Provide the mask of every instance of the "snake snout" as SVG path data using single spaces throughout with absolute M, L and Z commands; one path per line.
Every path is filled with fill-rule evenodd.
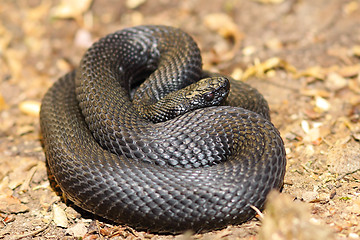
M 212 92 L 214 95 L 214 99 L 217 99 L 216 103 L 214 105 L 218 104 L 222 104 L 226 99 L 230 91 L 230 82 L 228 78 L 224 77 L 212 77 L 209 84 L 212 86 Z

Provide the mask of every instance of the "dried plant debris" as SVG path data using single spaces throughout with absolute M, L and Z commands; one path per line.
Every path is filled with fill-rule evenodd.
M 240 47 L 241 41 L 244 35 L 240 31 L 238 27 L 230 16 L 226 14 L 222 13 L 213 13 L 205 16 L 203 22 L 206 27 L 222 36 L 224 40 L 228 40 L 228 42 L 220 41 L 213 46 L 213 49 L 218 57 L 219 57 L 218 62 L 227 61 L 232 60 Z M 229 48 L 228 45 L 233 45 Z
M 265 74 L 269 71 L 277 68 L 281 68 L 291 73 L 295 73 L 296 71 L 295 67 L 294 67 L 284 60 L 281 59 L 277 57 L 273 57 L 273 58 L 268 59 L 263 62 L 261 62 L 258 60 L 255 61 L 254 66 L 252 66 L 246 69 L 242 77 L 243 81 L 251 77 L 252 76 L 261 77 L 265 77 Z
M 266 206 L 264 219 L 262 221 L 262 226 L 259 235 L 259 239 L 266 240 L 288 240 L 292 239 L 303 240 L 328 240 L 335 239 L 335 236 L 331 229 L 319 222 L 319 220 L 311 217 L 309 206 L 302 202 L 294 201 L 294 198 L 284 194 L 280 194 L 274 191 L 269 194 Z
M 21 1 L 3 0 L 0 7 L 0 238 L 49 239 L 175 239 L 278 239 L 327 237 L 339 239 L 360 239 L 360 165 L 360 39 L 360 4 L 358 0 L 328 0 L 306 1 L 263 0 L 243 1 L 233 0 L 205 1 L 157 1 L 135 0 L 120 1 L 64 0 Z M 270 106 L 272 121 L 277 127 L 284 139 L 288 161 L 283 194 L 269 199 L 264 220 L 253 220 L 242 225 L 202 234 L 186 233 L 180 236 L 151 234 L 99 221 L 64 203 L 50 186 L 42 147 L 38 115 L 42 97 L 50 86 L 61 76 L 77 67 L 85 50 L 96 40 L 109 33 L 127 27 L 140 24 L 163 24 L 179 27 L 193 36 L 202 50 L 204 68 L 230 74 L 236 79 L 242 80 L 257 88 L 266 98 Z
M 82 16 L 89 8 L 92 3 L 92 0 L 80 0 L 76 1 L 68 0 L 62 0 L 59 4 L 55 6 L 51 9 L 51 13 L 52 17 L 57 18 L 72 18 L 77 19 L 82 18 Z

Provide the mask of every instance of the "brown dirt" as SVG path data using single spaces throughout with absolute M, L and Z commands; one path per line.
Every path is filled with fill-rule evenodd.
M 184 239 L 198 238 L 217 239 L 359 239 L 360 193 L 360 124 L 360 2 L 356 0 L 289 0 L 281 1 L 221 0 L 217 1 L 197 0 L 147 0 L 133 8 L 125 3 L 136 1 L 94 0 L 74 6 L 82 1 L 66 1 L 73 5 L 66 14 L 66 5 L 59 5 L 59 1 L 41 0 L 2 0 L 0 7 L 0 220 L 0 238 L 9 239 L 25 238 L 46 239 L 111 239 L 167 239 L 171 238 Z M 164 24 L 180 27 L 194 37 L 202 49 L 205 68 L 225 73 L 246 81 L 260 90 L 265 96 L 270 104 L 273 123 L 279 128 L 285 142 L 288 161 L 283 194 L 270 199 L 263 222 L 255 219 L 245 224 L 194 236 L 189 233 L 178 236 L 149 234 L 121 226 L 112 225 L 63 202 L 50 186 L 46 171 L 45 159 L 40 140 L 38 109 L 42 98 L 48 88 L 62 75 L 77 66 L 82 55 L 91 42 L 106 34 L 122 28 L 140 24 Z

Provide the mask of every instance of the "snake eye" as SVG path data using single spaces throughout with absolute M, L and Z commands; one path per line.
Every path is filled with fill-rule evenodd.
M 205 101 L 211 102 L 209 101 L 211 101 L 215 98 L 215 94 L 213 92 L 209 92 L 209 93 L 204 94 L 204 96 L 203 96 Z

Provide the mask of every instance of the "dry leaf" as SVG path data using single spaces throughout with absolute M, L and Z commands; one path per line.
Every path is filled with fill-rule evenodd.
M 360 79 L 350 79 L 349 82 L 348 86 L 350 90 L 354 91 L 356 93 L 360 94 Z
M 344 13 L 348 15 L 354 12 L 359 8 L 359 4 L 358 1 L 352 1 L 348 3 L 344 6 L 343 10 L 344 12 Z
M 226 38 L 231 37 L 242 36 L 242 35 L 239 31 L 237 26 L 234 22 L 227 14 L 221 13 L 215 13 L 211 14 L 208 14 L 204 19 L 204 24 L 210 29 L 217 32 L 221 35 Z
M 126 0 L 126 7 L 130 9 L 134 9 L 138 7 L 146 2 L 146 0 Z
M 37 161 L 35 161 L 29 158 L 22 158 L 18 159 L 13 159 L 17 161 L 17 165 L 12 169 L 14 169 L 13 171 L 9 173 L 9 181 L 8 186 L 10 189 L 14 189 L 23 184 L 25 180 L 28 175 L 28 173 L 33 167 L 37 165 Z
M 244 48 L 243 47 L 242 54 L 245 56 L 249 56 L 253 55 L 256 51 L 256 47 L 252 46 L 248 46 Z
M 0 95 L 0 111 L 5 110 L 8 106 L 5 101 L 5 100 L 1 94 Z
M 353 47 L 352 50 L 352 54 L 358 57 L 360 57 L 360 45 L 357 45 Z
M 35 22 L 41 20 L 45 15 L 46 17 L 48 13 L 52 3 L 50 2 L 52 1 L 43 1 L 42 3 L 35 7 L 31 8 L 28 9 L 27 14 L 27 18 L 30 20 Z
M 60 3 L 51 10 L 51 15 L 56 18 L 68 18 L 81 19 L 83 14 L 89 9 L 92 2 L 92 0 L 76 0 L 78 1 L 70 0 L 62 0 Z
M 351 65 L 342 67 L 336 71 L 338 72 L 337 73 L 343 77 L 352 77 L 356 76 L 360 74 L 360 64 L 354 64 L 356 65 Z
M 5 52 L 5 51 L 8 47 L 10 42 L 11 42 L 13 35 L 12 33 L 1 24 L 0 25 L 0 51 L 1 53 Z
M 315 106 L 321 111 L 319 112 L 324 112 L 329 110 L 331 106 L 329 102 L 325 99 L 319 96 L 316 96 L 315 99 Z
M 274 50 L 278 50 L 283 48 L 283 44 L 280 40 L 276 38 L 273 38 L 265 42 L 265 46 L 270 49 Z
M 295 75 L 294 77 L 296 78 L 305 77 L 313 77 L 317 79 L 325 79 L 326 75 L 326 73 L 324 69 L 322 67 L 318 66 L 313 66 L 315 67 L 311 67 L 303 71 L 296 74 Z
M 13 196 L 0 196 L 0 212 L 7 213 L 20 213 L 29 211 L 29 208 L 25 205 L 21 203 L 19 199 Z
M 261 3 L 266 4 L 279 4 L 283 2 L 285 0 L 252 0 L 252 1 Z
M 235 79 L 242 79 L 244 71 L 243 73 L 243 70 L 240 68 L 235 68 L 231 74 L 231 77 Z
M 82 238 L 87 232 L 87 228 L 83 222 L 79 222 L 81 223 L 78 223 L 71 227 L 66 230 L 66 233 L 71 235 L 77 238 Z
M 65 212 L 61 207 L 56 204 L 54 204 L 53 207 L 54 217 L 54 221 L 56 225 L 60 227 L 67 228 L 68 226 L 68 220 Z
M 309 133 L 310 129 L 310 125 L 309 125 L 308 121 L 304 120 L 301 121 L 301 126 L 303 130 L 305 133 Z
M 211 14 L 208 14 L 204 19 L 204 24 L 211 30 L 216 32 L 226 39 L 230 39 L 234 41 L 234 45 L 230 51 L 224 54 L 222 54 L 221 59 L 223 61 L 229 60 L 234 57 L 234 56 L 236 52 L 240 47 L 241 41 L 243 37 L 243 34 L 239 31 L 238 27 L 235 23 L 227 14 L 221 13 L 215 13 Z
M 11 73 L 11 75 L 12 79 L 16 82 L 20 80 L 23 68 L 23 65 L 25 56 L 25 52 L 20 50 L 14 49 L 10 49 L 9 47 L 4 53 L 4 57 Z
M 28 101 L 24 101 L 19 104 L 19 108 L 22 113 L 32 116 L 37 117 L 39 117 L 41 103 L 39 101 L 35 101 L 27 100 Z
M 318 194 L 317 191 L 303 191 L 301 194 L 301 199 L 306 202 L 310 202 L 313 201 L 318 198 Z
M 329 73 L 325 81 L 325 86 L 329 89 L 333 91 L 337 91 L 347 86 L 348 85 L 348 81 L 343 77 L 337 73 L 333 72 L 332 72 L 330 73 Z
M 334 235 L 330 229 L 322 225 L 317 221 L 313 221 L 310 214 L 309 205 L 301 202 L 294 202 L 291 196 L 283 194 L 274 191 L 269 194 L 265 210 L 265 216 L 259 235 L 259 240 L 267 240 L 271 239 L 281 240 L 292 239 L 305 240 L 334 239 Z
M 311 67 L 294 75 L 295 78 L 304 77 L 312 77 L 317 79 L 324 80 L 328 77 L 329 74 L 334 74 L 334 73 L 339 75 L 342 77 L 353 77 L 359 75 L 360 71 L 360 64 L 353 64 L 355 65 L 351 65 L 342 67 L 335 65 L 326 68 L 319 66 L 317 66 Z
M 301 92 L 302 95 L 307 96 L 315 97 L 318 96 L 322 97 L 327 98 L 331 96 L 331 93 L 329 91 L 318 89 L 302 89 Z
M 356 200 L 354 200 L 352 205 L 348 207 L 347 208 L 347 209 L 356 214 L 360 215 L 360 199 Z
M 359 160 L 360 156 L 358 144 L 355 141 L 351 141 L 351 136 L 347 136 L 339 139 L 327 150 L 327 156 L 326 163 L 328 166 L 329 171 L 338 174 L 347 174 L 355 171 L 360 169 L 360 164 Z
M 93 43 L 92 37 L 90 32 L 88 30 L 84 29 L 79 29 L 76 33 L 74 41 L 76 45 L 85 49 L 89 48 Z
M 242 79 L 245 80 L 252 76 L 263 77 L 267 71 L 277 68 L 282 68 L 292 73 L 295 73 L 296 71 L 295 67 L 294 67 L 285 61 L 277 57 L 273 57 L 263 62 L 256 61 L 254 66 L 252 66 L 245 70 L 244 74 Z

